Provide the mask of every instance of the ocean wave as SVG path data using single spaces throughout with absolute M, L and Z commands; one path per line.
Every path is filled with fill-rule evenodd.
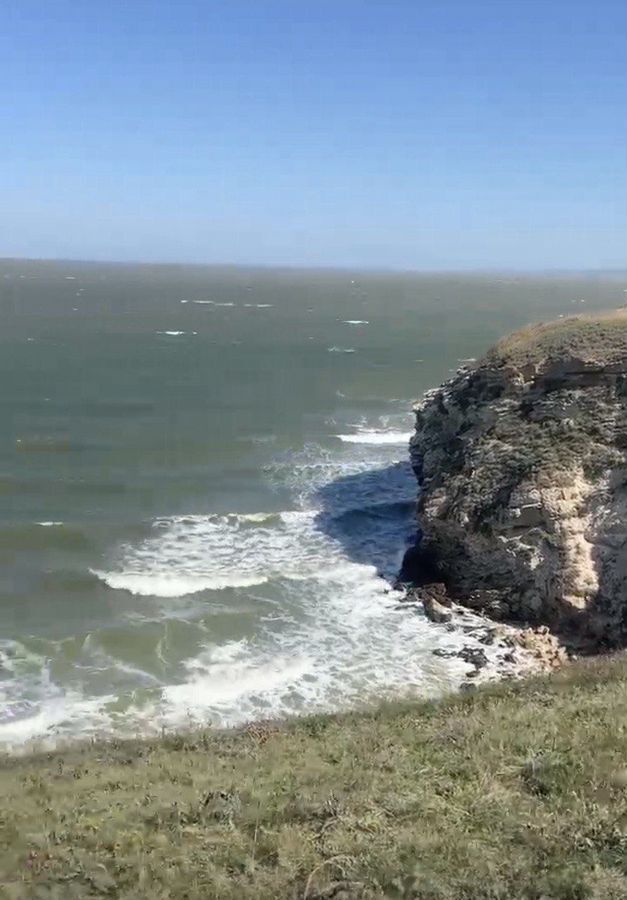
M 232 513 L 208 515 L 201 514 L 191 515 L 179 515 L 160 517 L 152 521 L 153 528 L 167 528 L 174 524 L 181 524 L 197 527 L 207 523 L 223 523 L 230 526 L 242 526 L 248 523 L 260 524 L 280 520 L 285 513 L 279 512 L 258 512 L 254 513 Z
M 264 696 L 286 690 L 295 689 L 304 676 L 313 674 L 315 670 L 315 661 L 305 656 L 277 656 L 271 659 L 260 659 L 248 641 L 241 640 L 207 649 L 200 656 L 189 661 L 187 667 L 190 676 L 187 682 L 166 687 L 163 692 L 164 703 L 171 708 L 184 708 L 189 712 L 210 708 L 217 709 L 227 707 L 232 708 L 232 704 L 256 695 L 261 701 Z
M 282 513 L 251 513 L 249 514 L 237 514 L 236 516 L 239 520 L 257 523 L 262 523 L 271 521 Z
M 295 557 L 290 531 L 299 516 L 311 521 L 315 512 L 305 513 L 261 513 L 162 517 L 153 523 L 156 534 L 138 545 L 123 548 L 119 563 L 110 568 L 91 571 L 113 589 L 128 591 L 133 594 L 163 598 L 176 598 L 204 591 L 218 591 L 230 588 L 248 588 L 264 584 L 270 579 L 289 575 L 291 567 L 297 569 L 305 562 L 302 557 L 293 565 Z
M 412 436 L 410 432 L 378 431 L 373 430 L 350 434 L 338 434 L 335 436 L 345 443 L 358 444 L 383 445 L 407 444 Z
M 69 690 L 51 695 L 37 702 L 27 701 L 18 701 L 5 708 L 0 718 L 0 745 L 14 752 L 34 746 L 37 749 L 52 749 L 62 737 L 75 737 L 83 735 L 111 734 L 112 721 L 105 707 L 116 699 L 113 695 L 95 698 L 86 698 L 79 692 Z
M 329 353 L 334 353 L 351 354 L 356 352 L 355 348 L 345 348 L 343 347 L 333 346 L 328 348 L 327 347 Z
M 369 321 L 367 320 L 343 320 L 343 324 L 351 325 L 355 326 L 362 325 L 369 325 Z
M 64 725 L 74 734 L 82 733 L 103 724 L 102 716 L 93 714 L 100 710 L 107 698 L 85 699 L 80 692 L 70 689 L 63 689 L 54 682 L 50 672 L 51 660 L 46 654 L 35 652 L 19 641 L 0 638 L 0 744 L 10 749 L 18 748 L 35 739 L 48 735 L 56 735 Z
M 267 579 L 262 576 L 244 576 L 221 574 L 180 574 L 172 575 L 162 572 L 135 572 L 131 571 L 111 572 L 90 569 L 91 573 L 106 583 L 112 589 L 123 590 L 135 595 L 169 598 L 181 597 L 207 590 L 223 590 L 227 588 L 243 588 L 265 583 Z
M 27 661 L 19 649 L 7 649 L 12 718 L 0 726 L 0 743 L 10 747 L 41 737 L 99 734 L 133 735 L 198 724 L 234 725 L 252 719 L 338 709 L 375 699 L 409 692 L 429 695 L 455 687 L 469 670 L 465 662 L 434 657 L 431 650 L 471 642 L 467 634 L 454 635 L 426 620 L 418 609 L 399 603 L 403 596 L 390 586 L 414 529 L 415 482 L 407 461 L 400 463 L 395 431 L 381 431 L 399 422 L 393 417 L 378 420 L 379 429 L 348 437 L 378 437 L 344 449 L 308 444 L 300 451 L 278 456 L 264 472 L 283 494 L 289 489 L 294 507 L 280 512 L 257 510 L 246 513 L 162 516 L 154 520 L 150 535 L 122 544 L 92 573 L 113 589 L 138 596 L 127 616 L 137 630 L 125 643 L 113 629 L 96 633 L 70 652 L 72 677 L 63 687 L 52 678 L 49 654 L 43 653 Z M 94 683 L 104 696 L 95 696 Z
M 196 331 L 187 332 L 182 330 L 165 330 L 163 331 L 157 331 L 156 334 L 168 336 L 180 336 L 188 334 L 195 335 L 199 333 Z

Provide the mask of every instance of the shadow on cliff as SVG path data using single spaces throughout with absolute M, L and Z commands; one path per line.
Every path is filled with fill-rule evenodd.
M 316 527 L 324 534 L 340 544 L 345 555 L 353 562 L 374 567 L 379 575 L 392 584 L 398 582 L 406 552 L 416 543 L 416 479 L 408 462 L 399 462 L 382 468 L 345 476 L 323 486 L 316 492 L 315 499 L 320 510 L 316 518 Z

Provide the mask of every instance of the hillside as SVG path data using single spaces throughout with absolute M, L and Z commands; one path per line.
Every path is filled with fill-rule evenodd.
M 91 745 L 36 757 L 5 759 L 0 770 L 1 812 L 0 896 L 10 898 L 171 898 L 175 900 L 265 900 L 271 898 L 420 898 L 424 900 L 588 900 L 616 900 L 627 897 L 627 663 L 621 658 L 569 667 L 551 678 L 497 687 L 431 704 L 416 703 L 335 717 L 318 717 L 231 733 L 206 732 L 151 741 Z

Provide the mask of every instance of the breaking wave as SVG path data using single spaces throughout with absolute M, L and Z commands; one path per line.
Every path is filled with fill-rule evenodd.
M 292 509 L 243 513 L 165 516 L 153 520 L 148 536 L 122 544 L 92 570 L 113 604 L 128 596 L 125 626 L 103 628 L 60 645 L 20 646 L 0 643 L 0 744 L 15 748 L 37 741 L 45 743 L 86 735 L 133 735 L 198 724 L 234 725 L 252 719 L 334 710 L 408 692 L 429 695 L 456 686 L 468 670 L 461 660 L 434 657 L 432 650 L 470 643 L 471 638 L 430 623 L 392 587 L 414 527 L 415 483 L 403 446 L 409 436 L 393 417 L 380 419 L 377 430 L 361 423 L 334 448 L 313 444 L 278 457 L 265 470 L 269 484 L 291 497 Z M 66 660 L 66 681 L 59 681 L 59 658 Z

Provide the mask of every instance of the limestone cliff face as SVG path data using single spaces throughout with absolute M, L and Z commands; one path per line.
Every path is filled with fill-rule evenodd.
M 416 406 L 416 431 L 411 443 L 412 462 L 420 485 L 418 517 L 422 537 L 414 573 L 425 580 L 444 582 L 451 598 L 496 617 L 546 623 L 613 646 L 627 640 L 627 316 L 617 314 L 596 319 L 576 318 L 528 329 L 504 341 L 473 369 L 463 371 Z

